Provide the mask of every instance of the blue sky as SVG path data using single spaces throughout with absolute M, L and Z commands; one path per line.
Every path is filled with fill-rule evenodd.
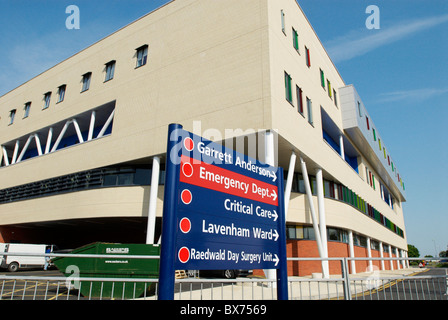
M 407 201 L 404 205 L 405 218 L 408 241 L 420 250 L 421 255 L 432 254 L 447 249 L 448 241 L 447 143 L 444 132 L 448 118 L 448 65 L 447 61 L 448 43 L 448 1 L 442 0 L 299 0 L 300 4 L 347 85 L 354 84 L 386 145 L 397 165 L 406 185 Z M 0 96 L 86 47 L 167 2 L 166 0 L 0 0 Z M 64 24 L 69 15 L 65 13 L 66 7 L 73 4 L 80 8 L 80 30 L 68 30 Z M 365 23 L 370 14 L 365 13 L 368 5 L 376 5 L 380 11 L 380 29 L 367 29 Z

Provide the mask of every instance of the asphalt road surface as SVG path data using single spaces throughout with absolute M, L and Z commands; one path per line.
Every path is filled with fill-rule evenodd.
M 448 300 L 447 291 L 447 287 L 446 268 L 432 268 L 424 272 L 416 274 L 415 276 L 385 283 L 378 287 L 358 294 L 353 297 L 356 300 Z M 429 276 L 443 276 L 432 278 Z

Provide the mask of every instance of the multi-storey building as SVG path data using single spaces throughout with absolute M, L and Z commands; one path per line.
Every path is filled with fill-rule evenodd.
M 393 257 L 406 255 L 407 246 L 402 206 L 405 196 L 403 180 L 384 140 L 353 86 L 344 82 L 298 4 L 293 0 L 232 0 L 220 1 L 198 0 L 175 0 L 150 13 L 85 49 L 0 97 L 0 242 L 52 243 L 68 249 L 95 241 L 126 242 L 155 242 L 160 237 L 167 127 L 171 123 L 181 123 L 186 130 L 193 131 L 200 125 L 201 134 L 210 129 L 223 133 L 221 137 L 209 137 L 216 140 L 224 139 L 224 132 L 231 132 L 230 139 L 266 130 L 276 134 L 275 162 L 286 170 L 288 255 L 303 257 Z M 290 274 L 309 274 L 321 266 L 308 262 L 294 262 L 289 265 Z M 351 265 L 351 271 L 364 271 L 369 263 L 358 261 Z M 403 267 L 395 262 L 373 262 L 380 268 Z M 330 272 L 338 272 L 338 266 L 330 263 Z

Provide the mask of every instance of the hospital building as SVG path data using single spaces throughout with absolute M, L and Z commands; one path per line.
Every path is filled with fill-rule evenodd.
M 403 207 L 406 197 L 404 180 L 386 136 L 382 136 L 369 112 L 376 105 L 365 105 L 354 84 L 345 83 L 300 6 L 295 0 L 174 0 L 120 29 L 40 74 L 0 97 L 0 242 L 51 243 L 63 248 L 74 248 L 93 242 L 158 243 L 161 232 L 168 126 L 172 123 L 181 124 L 186 130 L 204 135 L 211 132 L 223 134 L 207 137 L 219 143 L 226 141 L 255 141 L 267 151 L 267 136 L 275 142 L 270 159 L 284 169 L 287 243 L 288 257 L 407 257 L 407 244 Z M 307 275 L 320 270 L 320 262 L 301 261 L 288 263 L 288 275 Z M 379 269 L 396 269 L 405 267 L 403 261 L 373 261 Z M 350 263 L 350 273 L 364 272 L 369 265 L 368 261 L 357 260 Z M 329 262 L 329 273 L 341 273 L 338 263 Z

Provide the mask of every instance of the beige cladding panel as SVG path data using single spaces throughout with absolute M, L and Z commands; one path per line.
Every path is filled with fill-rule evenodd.
M 0 214 L 2 217 L 2 225 L 47 221 L 71 219 L 81 219 L 105 217 L 142 217 L 147 216 L 149 204 L 149 195 L 150 187 L 117 187 L 115 188 L 104 188 L 64 194 L 16 202 L 9 204 L 4 204 L 0 206 Z M 157 216 L 161 216 L 162 208 L 163 188 L 159 186 L 158 205 L 158 209 Z

